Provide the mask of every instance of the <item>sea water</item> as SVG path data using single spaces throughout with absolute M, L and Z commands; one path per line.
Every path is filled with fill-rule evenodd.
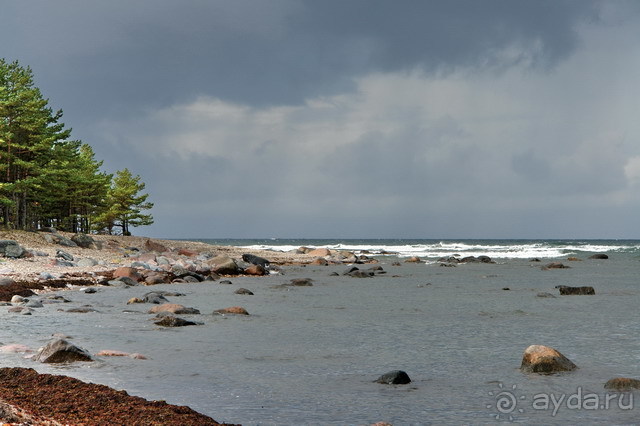
M 131 394 L 191 407 L 222 422 L 252 424 L 368 424 L 382 420 L 395 424 L 489 424 L 508 422 L 528 424 L 635 424 L 640 408 L 640 393 L 614 393 L 604 389 L 604 382 L 618 376 L 640 378 L 640 323 L 638 319 L 640 252 L 639 241 L 410 241 L 220 240 L 211 242 L 282 251 L 301 246 L 364 250 L 377 259 L 387 273 L 370 278 L 353 278 L 343 275 L 349 265 L 285 267 L 282 275 L 231 278 L 232 284 L 208 283 L 122 288 L 100 287 L 96 294 L 86 294 L 76 289 L 60 292 L 72 302 L 45 306 L 29 317 L 1 311 L 0 342 L 43 346 L 55 332 L 69 335 L 72 342 L 94 353 L 104 349 L 143 353 L 149 360 L 115 357 L 61 366 L 39 364 L 16 354 L 0 354 L 1 365 L 30 367 L 44 373 L 63 374 L 125 390 Z M 201 310 L 202 315 L 184 316 L 203 325 L 168 329 L 154 325 L 147 311 L 152 305 L 126 305 L 126 301 L 155 289 L 184 293 L 169 300 Z M 519 369 L 523 350 L 532 343 L 554 347 L 580 367 L 573 372 L 547 376 L 522 373 Z M 496 264 L 469 263 L 443 268 L 437 257 L 491 255 Z M 405 370 L 413 381 L 407 385 L 385 385 L 373 383 L 378 376 L 394 369 Z M 556 285 L 594 286 L 596 296 L 559 296 Z M 249 310 L 249 317 L 211 315 L 215 309 L 239 305 Z M 313 278 L 313 287 L 289 287 L 280 285 L 301 277 Z M 84 314 L 63 311 L 88 304 L 98 311 Z M 543 270 L 543 264 L 558 260 L 571 268 Z M 405 263 L 406 256 L 424 257 L 427 263 Z M 256 293 L 252 297 L 233 293 L 242 286 Z M 588 259 L 595 252 L 608 254 L 609 259 Z M 537 297 L 544 291 L 556 297 Z M 582 261 L 567 261 L 570 256 Z

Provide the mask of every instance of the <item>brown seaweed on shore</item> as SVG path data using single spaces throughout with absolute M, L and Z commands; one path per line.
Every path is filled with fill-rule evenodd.
M 0 368 L 0 420 L 7 422 L 27 424 L 43 424 L 56 425 L 61 424 L 84 425 L 178 425 L 185 426 L 194 425 L 220 425 L 216 421 L 187 407 L 168 404 L 164 401 L 149 401 L 102 385 L 86 383 L 72 377 L 37 373 L 34 369 L 20 368 Z

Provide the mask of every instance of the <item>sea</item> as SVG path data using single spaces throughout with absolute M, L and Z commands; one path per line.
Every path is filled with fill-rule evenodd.
M 640 424 L 640 392 L 613 392 L 603 387 L 613 377 L 640 378 L 640 240 L 341 240 L 281 239 L 247 240 L 211 239 L 207 243 L 285 252 L 302 247 L 319 247 L 356 252 L 377 260 L 384 273 L 368 278 L 354 278 L 343 274 L 353 266 L 366 269 L 374 265 L 285 266 L 267 277 L 230 277 L 231 284 L 216 282 L 121 288 L 101 287 L 91 295 L 76 287 L 60 292 L 70 303 L 46 305 L 27 317 L 1 310 L 0 344 L 20 343 L 38 349 L 58 333 L 68 336 L 73 343 L 93 353 L 106 349 L 142 353 L 148 360 L 119 357 L 96 357 L 96 362 L 46 366 L 16 353 L 0 353 L 1 366 L 31 367 L 42 373 L 63 374 L 125 390 L 132 395 L 188 406 L 221 422 L 249 425 L 368 425 L 383 421 L 394 425 L 575 424 Z M 127 300 L 153 290 L 180 292 L 182 296 L 167 296 L 170 301 L 201 310 L 201 315 L 185 316 L 201 325 L 167 329 L 155 325 L 146 305 L 126 305 Z M 567 373 L 549 375 L 527 374 L 519 370 L 524 350 L 532 344 L 554 347 L 579 367 Z M 378 376 L 393 370 L 404 370 L 413 381 L 403 386 L 375 383 Z M 488 255 L 495 263 L 467 263 L 444 267 L 440 258 Z M 593 286 L 596 295 L 559 296 L 559 286 Z M 215 309 L 242 305 L 250 316 L 212 315 Z M 282 286 L 295 278 L 311 278 L 313 286 Z M 97 312 L 68 313 L 67 308 L 89 305 Z M 558 261 L 568 268 L 548 269 L 543 266 Z M 234 294 L 239 287 L 250 289 L 255 295 Z M 590 258 L 595 254 L 606 254 L 608 259 Z M 404 262 L 415 255 L 421 263 Z

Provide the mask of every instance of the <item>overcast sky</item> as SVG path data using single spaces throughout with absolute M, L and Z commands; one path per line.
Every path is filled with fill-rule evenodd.
M 154 206 L 155 225 L 133 229 L 133 234 L 169 238 L 320 238 L 640 238 L 640 3 L 633 1 L 427 0 L 109 0 L 0 0 L 0 57 L 32 67 L 38 85 L 53 107 L 64 111 L 63 122 L 73 129 L 73 137 L 91 145 L 109 173 L 126 167 L 142 177 Z

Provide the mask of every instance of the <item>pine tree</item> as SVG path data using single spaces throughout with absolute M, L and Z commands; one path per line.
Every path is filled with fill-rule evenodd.
M 62 111 L 53 112 L 37 87 L 34 86 L 32 69 L 22 67 L 16 62 L 8 63 L 0 58 L 0 198 L 1 220 L 4 225 L 25 229 L 30 219 L 30 195 L 37 187 L 38 178 L 49 161 L 49 155 L 55 144 L 64 142 L 70 134 L 59 121 L 62 116 Z
M 152 215 L 142 213 L 143 210 L 148 210 L 153 207 L 153 203 L 147 202 L 148 194 L 138 194 L 145 189 L 145 184 L 141 180 L 140 175 L 133 176 L 129 170 L 126 168 L 117 172 L 113 180 L 112 185 L 107 196 L 107 203 L 109 207 L 97 218 L 100 228 L 107 229 L 110 234 L 115 226 L 121 228 L 122 235 L 131 235 L 129 228 L 146 225 L 150 225 L 154 222 Z

